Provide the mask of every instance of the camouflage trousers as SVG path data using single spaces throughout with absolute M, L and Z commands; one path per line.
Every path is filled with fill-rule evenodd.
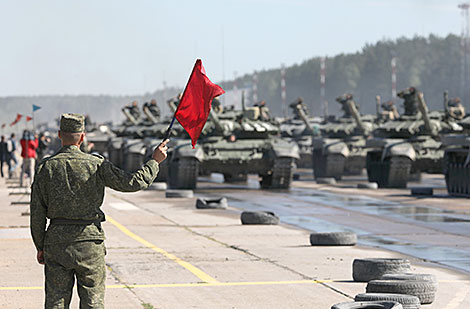
M 104 308 L 104 300 L 106 269 L 104 257 L 106 253 L 104 241 L 83 241 L 66 244 L 60 244 L 46 245 L 44 249 L 45 267 L 45 291 L 46 297 L 45 304 L 45 308 L 69 308 L 72 296 L 72 292 L 75 280 L 77 278 L 77 289 L 80 300 L 80 308 Z

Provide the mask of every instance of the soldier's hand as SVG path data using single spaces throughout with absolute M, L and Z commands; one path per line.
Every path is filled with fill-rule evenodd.
M 37 254 L 37 259 L 38 263 L 43 265 L 45 264 L 44 259 L 44 251 L 38 251 Z
M 166 159 L 168 147 L 166 146 L 169 141 L 167 138 L 166 140 L 161 143 L 154 151 L 152 155 L 152 158 L 156 160 L 159 164 L 160 163 Z

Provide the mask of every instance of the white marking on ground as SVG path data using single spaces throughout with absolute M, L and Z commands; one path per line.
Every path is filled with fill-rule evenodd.
M 139 208 L 129 203 L 121 202 L 117 203 L 109 203 L 110 206 L 118 210 L 139 210 Z

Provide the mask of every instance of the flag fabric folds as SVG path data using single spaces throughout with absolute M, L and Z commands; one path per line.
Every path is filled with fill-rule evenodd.
M 21 119 L 23 115 L 21 114 L 17 114 L 16 118 L 15 119 L 10 125 L 11 126 L 12 126 L 18 123 Z
M 175 113 L 175 117 L 191 137 L 192 145 L 194 147 L 207 120 L 210 111 L 212 99 L 226 92 L 221 87 L 211 82 L 207 76 L 201 60 L 197 59 L 179 104 Z
M 29 116 L 26 116 L 26 122 L 28 122 L 32 120 L 33 118 Z
M 40 109 L 41 109 L 41 107 L 34 104 L 32 104 L 32 111 L 34 112 Z

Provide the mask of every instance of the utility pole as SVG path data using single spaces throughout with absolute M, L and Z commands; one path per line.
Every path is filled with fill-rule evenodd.
M 285 77 L 286 73 L 284 64 L 282 64 L 281 67 L 281 90 L 282 108 L 282 112 L 284 117 L 287 117 L 286 97 L 286 84 Z
M 469 18 L 469 13 L 470 3 L 462 3 L 457 6 L 461 11 L 462 22 L 461 27 L 460 53 L 461 58 L 460 91 L 460 95 L 462 98 L 464 103 L 468 106 L 470 97 L 468 88 L 469 84 L 470 67 L 469 38 L 470 29 Z
M 324 115 L 328 113 L 327 109 L 328 109 L 325 98 L 325 94 L 326 76 L 326 57 L 321 57 L 320 68 L 320 93 L 321 99 L 320 97 L 321 106 L 323 106 L 324 111 Z M 313 107 L 312 105 L 311 111 L 313 111 Z
M 397 59 L 394 55 L 391 60 L 391 67 L 392 73 L 391 77 L 392 85 L 392 99 L 395 103 L 396 100 L 397 94 L 397 86 L 396 81 L 397 83 L 396 74 L 396 63 Z

